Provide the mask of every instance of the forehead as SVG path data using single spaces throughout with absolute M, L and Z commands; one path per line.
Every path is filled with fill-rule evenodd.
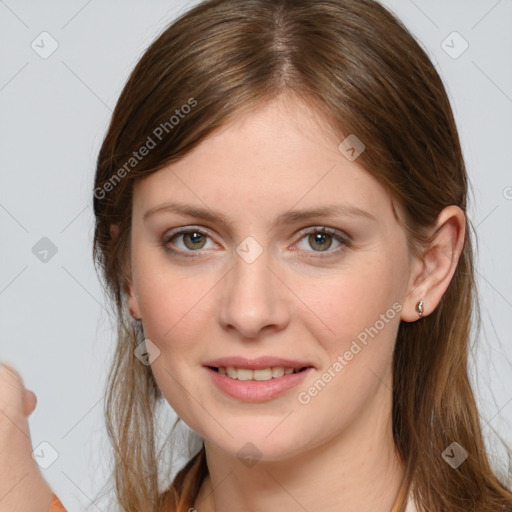
M 355 160 L 351 161 L 338 149 L 339 137 L 311 106 L 284 98 L 279 98 L 236 117 L 203 141 L 186 156 L 136 183 L 134 195 L 134 208 L 145 211 L 158 205 L 176 199 L 215 210 L 234 207 L 238 213 L 256 214 L 271 210 L 275 212 L 290 209 L 296 205 L 301 208 L 314 207 L 328 203 L 348 203 L 375 213 L 389 206 L 389 197 L 382 185 Z

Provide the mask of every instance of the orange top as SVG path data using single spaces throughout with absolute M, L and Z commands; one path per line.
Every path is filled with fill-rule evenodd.
M 53 496 L 52 501 L 49 512 L 67 512 L 67 511 L 62 504 L 59 499 L 54 493 Z M 417 510 L 411 498 L 408 502 L 407 505 L 406 512 L 417 512 Z
M 49 512 L 67 512 L 65 508 L 60 501 L 58 497 L 54 494 L 53 493 L 52 500 Z

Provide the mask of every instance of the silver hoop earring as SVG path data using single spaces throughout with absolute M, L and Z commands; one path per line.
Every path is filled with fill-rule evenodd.
M 422 316 L 424 308 L 423 307 L 423 300 L 419 300 L 415 308 L 420 318 Z

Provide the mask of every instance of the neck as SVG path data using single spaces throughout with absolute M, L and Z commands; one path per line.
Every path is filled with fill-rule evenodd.
M 374 401 L 380 405 L 375 408 L 370 407 L 358 417 L 357 421 L 330 440 L 317 440 L 318 444 L 289 459 L 274 461 L 258 461 L 255 465 L 248 467 L 205 440 L 205 452 L 209 472 L 204 481 L 194 505 L 197 512 L 233 512 L 243 510 L 249 512 L 260 512 L 268 510 L 285 510 L 289 512 L 300 512 L 318 510 L 325 512 L 339 512 L 341 505 L 344 512 L 388 512 L 393 509 L 404 474 L 404 468 L 396 453 L 392 436 L 391 407 L 391 396 L 378 393 Z

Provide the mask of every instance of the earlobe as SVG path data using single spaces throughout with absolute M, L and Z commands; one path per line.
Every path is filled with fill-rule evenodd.
M 138 296 L 134 288 L 131 277 L 131 272 L 124 276 L 126 287 L 126 291 L 128 298 L 128 302 L 130 314 L 134 319 L 140 321 L 141 317 L 140 310 L 138 302 Z M 112 241 L 116 242 L 119 234 L 119 224 L 110 224 L 110 234 Z
M 110 235 L 113 241 L 116 241 L 118 236 L 119 230 L 119 225 L 117 224 L 110 224 Z
M 423 253 L 422 262 L 422 271 L 416 278 L 414 284 L 409 291 L 402 314 L 401 319 L 407 322 L 412 322 L 429 315 L 438 305 L 449 286 L 458 264 L 463 249 L 466 232 L 466 219 L 465 214 L 458 206 L 450 205 L 440 213 L 433 231 L 435 235 L 428 249 Z
M 140 310 L 138 302 L 138 297 L 133 286 L 132 282 L 130 281 L 127 286 L 128 290 L 128 302 L 130 314 L 136 321 L 141 321 L 141 317 Z
M 424 317 L 429 315 L 435 308 L 430 308 L 429 306 L 423 298 L 417 298 L 417 293 L 410 300 L 406 300 L 400 319 L 406 322 L 414 322 Z

